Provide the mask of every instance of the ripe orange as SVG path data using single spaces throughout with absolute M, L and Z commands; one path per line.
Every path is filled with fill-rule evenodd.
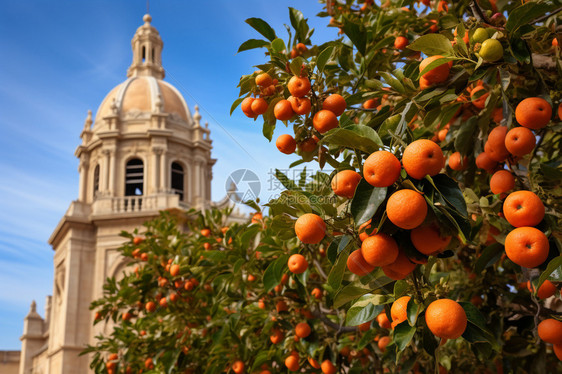
M 372 266 L 384 266 L 392 264 L 398 256 L 398 246 L 395 240 L 387 234 L 379 233 L 365 239 L 362 243 L 361 248 L 361 253 L 366 262 Z
M 294 114 L 291 104 L 288 100 L 283 99 L 276 103 L 275 107 L 274 108 L 274 114 L 275 118 L 279 120 L 284 121 L 288 120 L 292 118 Z
M 424 225 L 426 226 L 421 226 L 414 229 L 410 232 L 410 237 L 413 245 L 419 252 L 426 255 L 430 255 L 441 252 L 447 247 L 451 240 L 451 236 L 447 236 L 445 237 L 441 236 L 440 230 L 434 225 Z
M 303 43 L 298 43 L 296 46 L 297 51 L 301 52 L 301 53 L 306 51 L 307 49 L 306 45 Z
M 464 156 L 461 162 L 461 156 L 459 152 L 455 152 L 449 156 L 449 167 L 453 170 L 459 171 L 462 170 L 466 169 L 468 166 L 468 157 Z
M 485 152 L 482 152 L 476 157 L 475 162 L 477 167 L 484 170 L 489 172 L 490 171 L 494 169 L 497 165 L 497 161 L 494 160 L 490 158 L 489 154 Z
M 305 322 L 300 322 L 302 323 L 298 323 L 295 328 L 295 335 L 299 337 L 300 338 L 304 338 L 308 337 L 311 333 L 311 327 Z
M 272 78 L 271 77 L 268 73 L 262 73 L 258 75 L 257 75 L 255 79 L 255 83 L 259 86 L 263 87 L 267 87 L 271 85 L 273 82 Z
M 535 146 L 536 141 L 535 136 L 532 131 L 525 127 L 517 127 L 512 129 L 506 134 L 505 143 L 506 148 L 512 155 L 519 156 L 523 156 L 532 152 Z
M 391 195 L 387 202 L 386 211 L 388 219 L 395 225 L 404 229 L 412 229 L 418 227 L 426 218 L 428 208 L 424 197 L 419 193 L 413 190 L 407 189 L 403 189 L 395 192 Z
M 287 87 L 292 96 L 298 97 L 302 97 L 308 94 L 311 88 L 311 84 L 308 78 L 304 77 L 293 76 L 287 84 Z
M 358 326 L 359 331 L 363 332 L 367 331 L 371 329 L 371 321 L 370 321 L 363 323 Z
M 354 196 L 357 186 L 362 178 L 360 174 L 352 170 L 344 170 L 337 173 L 332 179 L 331 184 L 332 189 L 336 195 L 346 197 L 350 199 Z
M 537 297 L 541 298 L 539 299 L 544 299 L 548 298 L 552 296 L 558 291 L 556 287 L 551 281 L 547 280 L 545 280 L 536 293 L 537 293 Z M 527 281 L 527 288 L 528 288 L 530 292 L 534 292 L 535 288 L 531 281 Z
M 322 109 L 328 110 L 333 112 L 336 116 L 340 116 L 345 110 L 347 106 L 345 99 L 341 95 L 337 94 L 332 94 L 325 99 L 322 105 Z
M 376 318 L 377 322 L 381 328 L 391 329 L 391 323 L 388 318 L 388 317 L 384 311 L 380 313 L 379 314 Z
M 555 319 L 550 318 L 546 319 L 539 323 L 538 328 L 537 327 L 539 337 L 544 341 L 548 343 L 555 344 L 557 345 L 562 344 L 562 322 Z
M 174 277 L 178 275 L 180 271 L 180 265 L 178 264 L 172 264 L 170 268 L 170 275 Z
M 400 36 L 396 38 L 394 42 L 394 46 L 395 48 L 400 50 L 404 50 L 405 48 L 409 43 L 408 39 L 407 38 L 403 36 Z
M 298 97 L 290 96 L 287 100 L 290 102 L 292 109 L 296 114 L 301 115 L 306 115 L 310 113 L 311 107 L 311 103 L 309 99 L 305 97 Z
M 338 127 L 339 123 L 338 119 L 334 113 L 328 110 L 322 110 L 318 111 L 313 118 L 313 126 L 321 135 L 332 129 Z
M 334 374 L 338 371 L 330 360 L 324 360 L 321 365 L 321 369 L 323 374 Z
M 286 134 L 283 134 L 278 137 L 276 141 L 276 146 L 280 152 L 281 152 L 285 154 L 291 154 L 295 152 L 296 148 L 296 142 L 294 138 L 290 135 Z
M 384 353 L 386 350 L 386 348 L 391 341 L 390 337 L 388 336 L 382 336 L 377 343 L 379 349 Z
M 385 151 L 377 151 L 368 156 L 364 164 L 363 170 L 366 181 L 373 186 L 378 187 L 386 187 L 395 183 L 398 179 L 400 175 L 401 169 L 400 161 L 391 152 Z
M 507 132 L 508 131 L 506 126 L 498 126 L 493 129 L 489 134 L 484 149 L 487 154 L 492 160 L 500 162 L 505 160 L 509 156 L 509 152 L 505 145 L 505 140 Z
M 492 114 L 492 120 L 497 124 L 499 124 L 503 119 L 503 111 L 502 107 L 498 107 L 498 108 L 493 109 Z
M 523 190 L 514 192 L 508 195 L 503 206 L 503 213 L 507 221 L 514 227 L 531 226 L 535 226 L 543 220 L 545 213 L 545 208 L 539 197 L 534 192 Z
M 403 279 L 414 270 L 417 265 L 409 260 L 409 259 L 403 251 L 399 251 L 397 259 L 391 264 L 387 266 L 382 267 L 384 274 L 388 277 L 395 280 L 399 280 Z
M 254 112 L 252 111 L 251 106 L 254 100 L 254 98 L 250 97 L 246 97 L 241 103 L 241 109 L 246 116 L 250 118 L 255 118 L 256 116 Z
M 321 367 L 320 363 L 318 361 L 311 357 L 308 357 L 308 361 L 311 366 L 316 369 L 320 369 Z
M 441 148 L 433 141 L 425 139 L 420 139 L 411 143 L 405 148 L 402 159 L 402 163 L 409 176 L 416 179 L 421 179 L 428 175 L 432 176 L 436 175 L 440 172 L 444 165 L 445 160 Z
M 411 298 L 410 296 L 402 296 L 393 303 L 391 307 L 391 314 L 392 322 L 391 327 L 394 329 L 395 326 L 404 321 L 406 321 L 407 317 L 407 307 L 408 303 Z
M 268 108 L 268 104 L 266 100 L 262 98 L 255 98 L 251 104 L 251 108 L 252 112 L 256 115 L 260 115 L 265 113 L 266 112 Z
M 298 354 L 290 354 L 285 360 L 285 366 L 291 371 L 298 371 L 300 367 L 299 364 L 299 358 Z
M 318 300 L 322 299 L 323 294 L 322 290 L 318 288 L 314 288 L 311 293 L 311 294 L 314 298 Z
M 488 98 L 489 94 L 490 93 L 486 91 L 485 87 L 480 85 L 481 86 L 477 86 L 472 90 L 470 95 L 472 104 L 477 108 L 482 110 L 485 106 L 486 99 Z M 479 92 L 480 91 L 481 91 L 483 90 L 486 92 Z M 478 92 L 480 93 L 476 94 Z
M 146 303 L 145 308 L 147 312 L 154 312 L 156 309 L 156 304 L 154 302 L 150 301 Z
M 299 274 L 303 273 L 307 270 L 308 266 L 308 263 L 306 259 L 303 255 L 299 254 L 294 254 L 289 258 L 288 263 L 289 270 L 295 274 Z
M 561 102 L 558 107 L 558 118 L 561 119 L 562 119 L 562 102 Z
M 552 108 L 546 100 L 538 97 L 533 97 L 531 98 L 527 98 L 521 101 L 517 106 L 515 112 L 516 121 L 523 126 L 532 129 L 539 129 L 545 127 L 550 121 L 552 114 Z
M 357 249 L 350 254 L 347 260 L 347 268 L 353 273 L 359 276 L 363 276 L 372 272 L 376 268 L 365 261 L 360 249 Z
M 561 361 L 562 361 L 562 344 L 556 344 L 554 345 L 553 346 L 553 350 L 557 358 Z
M 283 312 L 284 312 L 288 311 L 288 307 L 285 301 L 283 300 L 279 300 L 276 304 L 276 309 L 278 313 Z
M 369 99 L 365 101 L 362 105 L 364 109 L 375 109 L 378 105 L 378 99 L 376 98 L 372 99 Z
M 549 243 L 545 234 L 541 231 L 533 227 L 518 227 L 511 231 L 505 238 L 505 250 L 508 258 L 515 263 L 523 267 L 532 268 L 539 266 L 547 259 L 549 251 Z
M 440 299 L 431 303 L 427 308 L 425 312 L 425 319 L 428 327 L 436 337 L 448 339 L 455 339 L 461 336 L 464 332 L 467 326 L 467 317 L 463 308 L 455 301 L 448 299 Z
M 234 373 L 239 374 L 243 373 L 245 364 L 242 361 L 238 360 L 232 364 L 232 369 Z
M 434 84 L 428 80 L 423 76 L 421 78 L 420 76 L 419 82 L 420 90 L 423 90 L 428 88 L 432 86 Z
M 134 245 L 138 245 L 142 243 L 144 240 L 144 238 L 137 236 L 133 238 L 133 243 Z
M 375 235 L 377 230 L 375 228 L 372 232 L 370 231 L 371 227 L 371 219 L 366 222 L 360 225 L 358 229 L 359 237 L 360 240 L 363 241 L 368 237 L 372 235 Z M 370 233 L 369 235 L 367 232 L 368 230 Z
M 320 216 L 312 213 L 306 213 L 298 218 L 295 224 L 295 232 L 297 236 L 302 243 L 309 244 L 317 244 L 324 238 L 326 230 L 326 225 Z
M 448 78 L 450 69 L 452 65 L 452 61 L 446 62 L 432 69 L 423 75 L 422 78 L 424 78 L 427 83 L 431 84 L 444 82 Z M 428 65 L 437 60 L 444 57 L 440 55 L 436 55 L 429 57 L 425 58 L 419 65 L 419 71 L 422 72 Z
M 490 180 L 490 189 L 493 194 L 504 194 L 511 190 L 515 187 L 515 179 L 511 172 L 504 170 L 499 170 L 493 174 Z
M 153 359 L 151 358 L 147 358 L 145 361 L 145 368 L 150 369 L 154 369 Z

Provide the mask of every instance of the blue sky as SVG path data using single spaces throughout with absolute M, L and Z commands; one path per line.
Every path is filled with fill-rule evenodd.
M 126 78 L 126 70 L 131 61 L 130 41 L 147 8 L 143 0 L 68 1 L 15 1 L 3 3 L 0 21 L 0 40 L 2 60 L 0 77 L 0 350 L 19 349 L 23 318 L 27 314 L 31 300 L 35 299 L 42 316 L 45 297 L 52 293 L 52 250 L 46 241 L 71 201 L 77 198 L 78 162 L 74 154 L 88 109 L 95 111 L 107 92 Z M 250 17 L 263 18 L 275 28 L 279 36 L 285 37 L 283 23 L 289 24 L 288 6 L 301 9 L 316 31 L 312 41 L 318 44 L 336 37 L 337 29 L 325 27 L 328 20 L 314 17 L 323 7 L 315 1 L 233 1 L 229 0 L 199 1 L 151 1 L 152 24 L 159 30 L 164 42 L 163 61 L 168 81 L 177 87 L 185 97 L 191 110 L 198 103 L 204 121 L 209 121 L 214 146 L 213 157 L 219 159 L 213 170 L 212 196 L 215 201 L 224 197 L 226 178 L 235 170 L 245 167 L 256 172 L 262 182 L 262 198 L 267 197 L 269 171 L 273 168 L 286 168 L 296 157 L 283 155 L 261 135 L 261 124 L 248 119 L 238 110 L 230 117 L 230 106 L 237 97 L 236 85 L 240 76 L 253 71 L 252 65 L 265 61 L 262 50 L 236 54 L 239 45 L 247 39 L 261 36 L 243 21 Z M 282 126 L 277 128 L 274 138 L 289 130 Z

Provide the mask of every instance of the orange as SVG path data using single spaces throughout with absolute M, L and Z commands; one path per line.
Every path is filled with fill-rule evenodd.
M 370 321 L 363 323 L 358 326 L 359 331 L 363 332 L 367 331 L 371 329 L 371 321 Z
M 511 172 L 504 170 L 499 170 L 493 174 L 490 180 L 490 189 L 493 194 L 504 194 L 512 190 L 515 186 L 515 179 Z
M 302 243 L 309 244 L 317 244 L 324 238 L 326 230 L 326 225 L 320 216 L 312 213 L 306 213 L 298 218 L 295 224 L 295 232 L 297 236 Z
M 391 329 L 391 324 L 385 312 L 381 312 L 376 318 L 377 322 L 381 328 Z
M 144 240 L 144 238 L 137 236 L 133 238 L 133 243 L 134 245 L 138 245 L 142 243 Z
M 471 98 L 472 103 L 475 107 L 479 109 L 483 109 L 485 106 L 486 99 L 488 98 L 489 94 L 488 92 L 480 92 L 477 96 L 476 93 L 483 90 L 486 91 L 486 89 L 482 86 L 476 86 L 471 92 L 470 96 Z
M 555 319 L 550 318 L 544 320 L 540 322 L 537 328 L 539 337 L 545 342 L 553 344 L 558 345 L 562 344 L 562 322 Z
M 306 95 L 310 92 L 311 87 L 311 83 L 307 77 L 301 77 L 293 76 L 287 84 L 287 87 L 292 96 L 298 97 L 302 97 Z
M 428 88 L 433 86 L 431 85 L 435 84 L 431 82 L 423 76 L 421 76 L 419 82 L 420 90 L 423 90 Z
M 394 46 L 395 48 L 400 50 L 404 50 L 405 48 L 409 43 L 408 39 L 407 38 L 403 36 L 400 36 L 396 38 L 394 42 Z
M 146 303 L 145 308 L 147 312 L 154 312 L 156 308 L 156 304 L 154 302 L 150 301 Z
M 447 247 L 451 240 L 451 236 L 441 236 L 440 230 L 434 225 L 427 225 L 425 226 L 421 226 L 414 229 L 410 232 L 410 236 L 413 246 L 421 253 L 427 255 L 442 252 Z
M 508 151 L 513 155 L 518 156 L 523 156 L 528 154 L 532 152 L 535 146 L 536 141 L 535 136 L 532 131 L 525 127 L 517 127 L 510 130 L 506 135 L 505 142 L 505 146 Z
M 454 301 L 449 299 L 440 299 L 431 303 L 427 308 L 425 312 L 425 319 L 428 327 L 435 336 L 447 339 L 455 339 L 461 336 L 464 332 L 467 326 L 467 317 L 465 312 L 461 305 Z
M 492 120 L 497 124 L 499 124 L 503 119 L 503 109 L 500 107 L 493 109 L 492 114 Z
M 179 264 L 173 264 L 170 268 L 170 275 L 174 277 L 178 275 L 180 271 L 180 267 Z
M 490 158 L 489 154 L 485 152 L 481 152 L 476 158 L 475 161 L 477 167 L 484 170 L 489 171 L 493 170 L 497 165 L 497 161 L 494 160 Z
M 298 371 L 300 367 L 299 364 L 299 358 L 298 354 L 290 354 L 285 360 L 285 366 L 291 371 Z
M 382 267 L 384 274 L 388 277 L 395 280 L 399 280 L 403 279 L 413 271 L 417 265 L 409 260 L 403 251 L 399 251 L 397 259 L 391 264 L 387 266 Z
M 268 104 L 266 100 L 262 98 L 255 98 L 251 104 L 251 108 L 252 112 L 256 115 L 260 115 L 265 113 L 266 112 L 268 108 Z
M 301 53 L 306 51 L 307 49 L 306 45 L 303 43 L 298 43 L 296 46 L 297 51 L 301 52 Z
M 212 234 L 211 233 L 210 229 L 206 228 L 200 231 L 201 235 L 206 236 L 204 237 L 208 237 Z
M 338 371 L 330 360 L 324 360 L 321 365 L 321 369 L 323 374 L 334 374 Z
M 445 62 L 422 75 L 423 76 L 419 79 L 424 78 L 428 84 L 439 83 L 443 82 L 448 79 L 450 69 L 452 65 L 452 61 L 449 62 Z M 436 56 L 427 57 L 420 63 L 419 68 L 420 73 L 430 64 L 434 61 L 444 57 L 440 55 L 434 55 Z
M 303 273 L 307 270 L 308 266 L 308 263 L 306 259 L 303 255 L 299 254 L 294 254 L 289 258 L 288 263 L 289 270 L 295 274 L 299 274 Z
M 153 369 L 154 368 L 153 359 L 151 358 L 147 358 L 145 361 L 145 368 L 149 369 Z
M 461 156 L 459 152 L 455 152 L 449 156 L 449 167 L 453 170 L 458 171 L 466 169 L 468 166 L 468 159 L 465 155 L 461 160 Z
M 311 107 L 311 103 L 309 99 L 304 97 L 298 97 L 290 96 L 287 100 L 290 102 L 292 109 L 296 114 L 301 115 L 306 115 L 310 113 Z
M 256 116 L 254 112 L 252 111 L 251 106 L 254 100 L 254 98 L 250 97 L 246 97 L 241 103 L 241 108 L 243 112 L 247 117 L 251 118 L 255 118 Z
M 308 357 L 308 361 L 311 366 L 316 369 L 320 369 L 321 367 L 320 363 L 318 361 L 311 357 Z
M 507 257 L 516 264 L 528 268 L 533 268 L 539 266 L 547 259 L 549 251 L 549 243 L 545 234 L 541 231 L 533 227 L 518 227 L 511 231 L 505 238 L 505 249 Z
M 552 296 L 558 291 L 556 287 L 551 281 L 547 280 L 545 280 L 536 293 L 537 293 L 537 295 L 540 299 L 544 299 L 548 298 Z M 527 281 L 527 288 L 528 288 L 530 292 L 534 292 L 535 288 L 531 281 Z
M 257 75 L 255 79 L 255 83 L 259 86 L 263 87 L 267 87 L 271 85 L 273 82 L 272 78 L 271 77 L 268 73 L 262 73 L 258 75 Z
M 378 99 L 376 98 L 372 99 L 369 99 L 365 101 L 362 105 L 364 109 L 375 109 L 378 105 Z
M 366 181 L 374 187 L 386 187 L 395 183 L 399 178 L 401 170 L 401 165 L 399 160 L 391 152 L 385 151 L 376 151 L 370 155 L 366 160 L 363 167 L 363 171 Z
M 499 162 L 503 161 L 509 156 L 509 152 L 505 145 L 505 141 L 506 135 L 508 130 L 506 126 L 498 126 L 493 129 L 489 134 L 484 149 L 488 156 L 493 160 Z
M 333 178 L 331 182 L 331 186 L 334 193 L 338 196 L 346 197 L 350 199 L 354 196 L 357 186 L 362 178 L 360 174 L 352 170 L 344 170 L 337 173 Z
M 296 142 L 294 138 L 290 135 L 286 134 L 283 134 L 278 137 L 276 141 L 276 146 L 280 152 L 281 152 L 285 154 L 291 154 L 295 152 L 296 148 Z
M 278 313 L 283 312 L 284 312 L 288 311 L 288 307 L 285 301 L 283 300 L 279 300 L 276 304 L 276 309 Z
M 239 374 L 244 372 L 244 366 L 245 366 L 243 362 L 239 360 L 235 362 L 234 362 L 232 366 L 232 369 L 234 373 Z
M 421 179 L 428 175 L 433 176 L 438 174 L 444 166 L 445 160 L 441 148 L 433 141 L 425 139 L 420 139 L 411 143 L 405 148 L 402 159 L 402 163 L 409 176 L 416 179 Z
M 372 232 L 370 231 L 371 227 L 371 219 L 366 222 L 360 225 L 358 229 L 359 237 L 360 240 L 363 241 L 368 237 L 372 235 L 375 235 L 377 230 L 375 228 Z M 367 233 L 367 230 L 369 230 L 370 234 Z
M 553 350 L 557 358 L 561 361 L 562 361 L 562 344 L 556 344 L 554 345 L 553 346 Z
M 347 260 L 347 268 L 353 273 L 359 276 L 363 276 L 372 272 L 376 268 L 365 261 L 360 249 L 357 249 L 350 254 Z
M 392 322 L 391 326 L 394 330 L 394 327 L 407 319 L 407 307 L 408 303 L 411 298 L 410 296 L 402 296 L 393 303 L 391 307 L 391 314 Z
M 381 351 L 382 352 L 384 353 L 386 349 L 386 348 L 391 341 L 390 337 L 388 336 L 382 336 L 377 343 L 378 346 Z
M 558 107 L 558 118 L 561 119 L 562 119 L 562 102 L 561 102 Z
M 317 141 L 314 136 L 310 138 L 308 138 L 299 143 L 299 148 L 304 152 L 311 152 L 315 150 L 317 145 Z
M 398 246 L 395 240 L 387 234 L 381 233 L 366 238 L 362 243 L 361 248 L 361 253 L 366 262 L 372 266 L 384 266 L 392 264 L 398 256 Z
M 404 229 L 412 229 L 418 227 L 426 218 L 428 208 L 424 197 L 419 193 L 413 190 L 407 189 L 403 189 L 395 192 L 391 195 L 387 202 L 386 211 L 388 219 L 395 225 Z
M 291 104 L 288 100 L 283 99 L 276 103 L 275 107 L 274 108 L 274 114 L 275 118 L 279 120 L 284 121 L 288 120 L 292 118 L 294 114 Z
M 531 98 L 527 98 L 521 101 L 517 106 L 515 112 L 516 121 L 523 126 L 532 129 L 539 129 L 545 127 L 550 121 L 552 114 L 552 108 L 546 100 L 538 97 L 533 97 Z
M 304 338 L 308 337 L 311 333 L 311 329 L 309 325 L 305 322 L 300 322 L 302 323 L 298 323 L 295 328 L 295 335 L 299 337 L 300 338 Z
M 311 294 L 314 298 L 318 300 L 322 299 L 323 294 L 322 290 L 318 288 L 314 288 L 311 293 Z
M 321 135 L 332 129 L 338 127 L 339 123 L 338 119 L 334 113 L 328 110 L 323 109 L 319 111 L 314 115 L 313 120 L 313 126 Z
M 545 214 L 545 208 L 539 197 L 534 192 L 523 190 L 510 193 L 503 204 L 503 212 L 507 221 L 514 227 L 531 226 L 535 226 L 541 222 Z
M 345 99 L 340 95 L 338 94 L 332 94 L 325 99 L 322 105 L 322 109 L 328 110 L 333 112 L 336 116 L 340 116 L 345 110 L 347 106 Z

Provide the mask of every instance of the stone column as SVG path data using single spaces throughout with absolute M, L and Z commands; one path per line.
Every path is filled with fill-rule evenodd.
M 26 374 L 32 372 L 33 356 L 35 356 L 44 344 L 45 340 L 43 337 L 43 320 L 36 311 L 36 304 L 34 300 L 30 306 L 30 311 L 24 320 L 24 328 L 23 335 L 20 339 L 22 342 L 22 347 L 20 359 L 20 365 L 19 374 Z
M 160 159 L 160 170 L 159 191 L 162 192 L 166 192 L 168 186 L 166 186 L 167 184 L 167 172 L 166 174 L 167 166 L 167 161 L 166 154 L 163 149 L 161 152 Z
M 116 195 L 115 190 L 116 167 L 116 154 L 115 150 L 110 150 L 109 153 L 109 194 L 114 196 Z
M 151 172 L 150 170 L 151 184 L 150 193 L 154 194 L 158 192 L 160 188 L 160 161 L 163 149 L 159 147 L 153 147 L 152 151 Z
M 79 189 L 78 200 L 82 202 L 86 201 L 86 195 L 88 178 L 87 178 L 89 170 L 88 165 L 89 167 L 89 163 L 82 157 L 80 161 L 78 169 L 79 173 Z
M 104 149 L 106 150 L 102 150 L 102 152 L 104 156 L 102 162 L 102 166 L 100 172 L 100 189 L 101 195 L 106 195 L 108 194 L 109 176 L 109 150 Z

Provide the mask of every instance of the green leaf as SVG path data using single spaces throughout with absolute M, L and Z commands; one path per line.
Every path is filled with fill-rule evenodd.
M 422 344 L 425 351 L 431 356 L 435 355 L 435 350 L 439 347 L 439 343 L 433 334 L 429 329 L 425 323 L 425 320 L 422 332 Z
M 267 122 L 269 121 L 264 121 L 262 130 L 262 134 L 270 141 L 272 140 L 272 138 L 275 128 L 275 123 Z
M 330 59 L 335 49 L 334 47 L 330 46 L 320 52 L 317 58 L 316 63 L 317 68 L 319 72 L 323 72 L 324 68 L 326 64 Z
M 302 65 L 306 63 L 306 60 L 300 56 L 298 56 L 291 61 L 289 66 L 292 73 L 296 76 L 300 76 L 301 74 Z
M 368 294 L 361 297 L 351 306 L 347 312 L 346 316 L 346 320 L 345 324 L 348 326 L 357 326 L 361 324 L 366 322 L 371 321 L 384 309 L 383 305 L 376 305 L 370 302 L 371 296 L 373 296 Z
M 247 23 L 270 41 L 272 41 L 277 38 L 275 32 L 268 23 L 263 20 L 259 18 L 250 18 L 245 21 Z
M 344 235 L 333 240 L 329 247 L 327 251 L 327 255 L 330 262 L 334 264 L 336 260 L 338 255 L 342 252 L 353 239 L 352 237 L 348 235 Z
M 558 256 L 549 262 L 544 272 L 540 275 L 539 280 L 537 286 L 537 290 L 551 274 L 556 271 L 560 274 L 562 274 L 562 256 Z
M 319 143 L 322 144 L 328 144 L 332 146 L 336 146 L 345 147 L 362 151 L 370 154 L 378 150 L 383 144 L 376 131 L 368 126 L 362 125 L 352 125 L 344 128 L 336 128 L 331 130 L 326 133 Z
M 474 146 L 474 134 L 477 129 L 478 121 L 476 116 L 471 116 L 467 122 L 462 124 L 460 128 L 455 134 L 455 138 L 454 143 L 455 149 L 461 153 L 461 155 L 465 155 L 469 153 L 470 149 Z
M 378 209 L 381 203 L 386 199 L 387 187 L 372 187 L 365 179 L 361 179 L 351 203 L 351 213 L 357 226 L 361 225 L 371 219 Z
M 230 116 L 238 106 L 245 98 L 240 98 L 236 100 L 235 100 L 231 107 L 230 112 Z
M 278 38 L 271 42 L 271 48 L 274 52 L 281 53 L 284 51 L 286 51 L 286 47 L 284 42 L 282 39 Z
M 344 33 L 350 39 L 353 44 L 361 54 L 361 55 L 365 56 L 366 47 L 367 39 L 367 33 L 363 25 L 364 24 L 359 24 L 352 21 L 347 17 L 342 21 L 344 22 L 343 29 Z
M 275 169 L 275 176 L 284 187 L 288 190 L 292 190 L 299 191 L 300 189 L 292 180 L 287 177 L 284 173 L 277 169 Z
M 509 13 L 505 27 L 509 31 L 513 32 L 517 30 L 521 26 L 526 24 L 538 17 L 544 15 L 549 12 L 553 10 L 557 7 L 555 4 L 551 4 L 534 2 L 528 2 L 514 9 Z
M 394 330 L 394 341 L 399 351 L 403 351 L 412 339 L 416 331 L 416 327 L 410 326 L 408 322 L 404 321 L 396 326 Z
M 386 72 L 379 72 L 380 76 L 384 79 L 386 83 L 392 87 L 395 90 L 400 93 L 405 93 L 405 89 L 401 82 L 390 74 Z
M 240 45 L 239 49 L 238 49 L 237 53 L 244 51 L 258 48 L 268 46 L 270 45 L 270 43 L 266 41 L 259 39 L 249 39 Z
M 413 297 L 408 301 L 407 308 L 407 320 L 410 325 L 411 326 L 415 327 L 417 318 L 419 314 L 422 310 L 422 305 L 417 304 L 414 299 Z
M 494 243 L 483 250 L 481 255 L 477 260 L 474 267 L 474 273 L 478 274 L 482 273 L 484 269 L 496 263 L 500 259 L 504 252 L 504 249 L 502 245 L 498 243 Z
M 456 182 L 445 174 L 438 174 L 432 178 L 434 185 L 438 191 L 443 197 L 448 204 L 452 207 L 463 217 L 468 217 L 467 207 L 462 192 L 459 187 L 457 182 Z
M 357 281 L 346 286 L 338 292 L 334 300 L 334 307 L 338 308 L 351 301 L 356 299 L 361 296 L 366 294 L 372 291 L 372 288 L 361 284 Z
M 278 258 L 274 261 L 270 263 L 264 273 L 263 280 L 265 292 L 269 292 L 271 290 L 280 283 L 284 271 L 286 267 L 289 256 L 288 254 L 283 254 Z
M 429 56 L 437 55 L 450 56 L 454 56 L 454 51 L 451 42 L 448 38 L 443 35 L 439 34 L 427 34 L 420 37 L 411 43 L 407 48 L 411 49 L 415 51 L 420 51 Z
M 327 284 L 335 290 L 339 289 L 343 279 L 345 272 L 346 267 L 347 259 L 350 253 L 351 246 L 353 245 L 353 242 L 350 242 L 338 257 L 328 276 Z

